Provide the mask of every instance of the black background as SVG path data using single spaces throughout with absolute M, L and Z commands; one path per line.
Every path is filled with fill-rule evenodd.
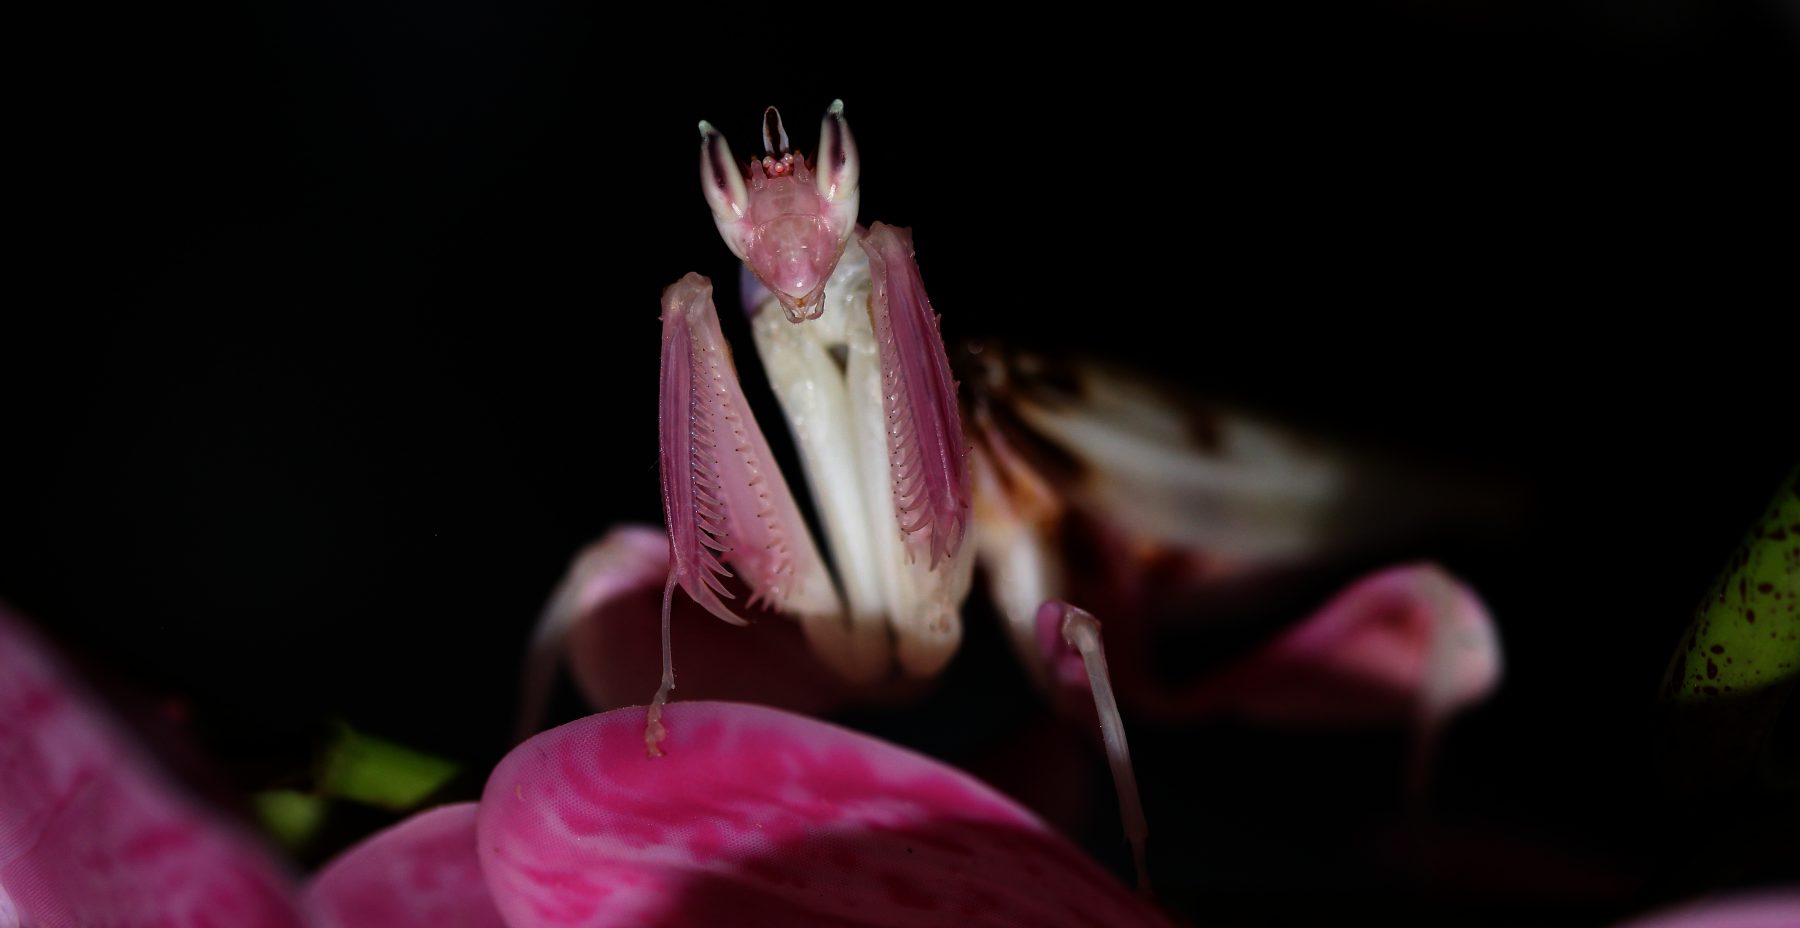
M 735 278 L 696 186 L 694 122 L 708 118 L 749 154 L 763 105 L 779 104 L 804 148 L 826 103 L 841 96 L 864 157 L 863 218 L 910 226 L 946 333 L 1107 355 L 1326 432 L 1475 466 L 1528 487 L 1532 505 L 1512 532 L 1431 552 L 1481 588 L 1499 615 L 1510 661 L 1503 695 L 1456 730 L 1445 765 L 1444 807 L 1627 873 L 1619 889 L 1445 889 L 1446 905 L 1592 924 L 1678 891 L 1649 877 L 1685 870 L 1643 766 L 1651 695 L 1689 609 L 1800 451 L 1793 398 L 1800 357 L 1779 319 L 1793 316 L 1796 43 L 1800 15 L 1782 4 L 1581 3 L 1526 7 L 1486 3 L 1206 5 L 1181 23 L 1104 9 L 990 25 L 919 10 L 871 8 L 879 27 L 796 9 L 652 10 L 653 26 L 576 5 L 319 3 L 80 14 L 47 29 L 8 147 L 23 158 L 19 289 L 0 312 L 0 593 L 102 676 L 152 698 L 178 697 L 237 787 L 262 787 L 304 766 L 325 720 L 339 717 L 484 768 L 506 748 L 518 653 L 538 608 L 576 549 L 616 521 L 658 521 L 654 419 L 658 292 L 686 271 Z M 1150 760 L 1221 745 L 1223 780 L 1149 783 L 1152 814 L 1208 833 L 1192 873 L 1173 851 L 1159 874 L 1192 916 L 1242 911 L 1251 923 L 1284 923 L 1350 899 L 1375 900 L 1404 921 L 1414 884 L 1343 867 L 1344 848 L 1294 833 L 1324 800 L 1283 812 L 1291 791 L 1345 798 L 1373 783 L 1378 811 L 1398 808 L 1397 741 L 1380 735 L 1270 744 L 1233 729 L 1151 734 Z M 891 735 L 934 750 L 960 693 L 990 694 L 1023 680 L 962 661 L 925 720 L 876 719 Z M 1259 826 L 1208 805 L 1232 790 L 1273 817 Z M 1021 692 L 996 717 L 1035 711 Z

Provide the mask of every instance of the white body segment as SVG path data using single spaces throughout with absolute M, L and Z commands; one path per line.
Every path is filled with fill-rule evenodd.
M 757 306 L 751 326 L 767 376 L 789 422 L 827 537 L 827 544 L 849 608 L 843 622 L 806 621 L 809 640 L 823 659 L 853 680 L 877 678 L 887 672 L 890 660 L 887 631 L 891 628 L 899 664 L 909 675 L 928 676 L 938 672 L 954 653 L 961 639 L 960 608 L 972 580 L 975 546 L 967 544 L 936 567 L 902 534 L 895 518 L 891 489 L 893 483 L 882 398 L 882 368 L 868 306 L 872 288 L 867 257 L 858 247 L 846 250 L 825 289 L 827 296 L 821 316 L 802 325 L 790 324 L 773 294 L 748 292 L 745 301 Z

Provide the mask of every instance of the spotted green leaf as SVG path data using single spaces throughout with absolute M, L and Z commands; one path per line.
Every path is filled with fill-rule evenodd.
M 1800 672 L 1800 468 L 1788 477 L 1761 519 L 1753 527 L 1697 610 L 1665 679 L 1665 696 L 1678 703 L 1694 703 L 1745 696 L 1791 683 Z

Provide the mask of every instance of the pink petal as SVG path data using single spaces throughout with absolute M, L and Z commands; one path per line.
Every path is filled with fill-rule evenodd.
M 648 526 L 627 525 L 616 527 L 578 556 L 547 608 L 527 671 L 523 737 L 537 730 L 554 673 L 565 651 L 575 682 L 590 705 L 601 710 L 643 703 L 657 688 L 660 676 L 659 609 L 669 566 L 669 544 L 662 531 Z M 851 705 L 885 704 L 917 693 L 925 683 L 899 678 L 870 687 L 849 686 L 814 657 L 797 622 L 761 609 L 745 610 L 749 628 L 722 624 L 686 596 L 673 600 L 672 646 L 678 681 L 676 699 L 721 699 L 759 703 L 812 715 Z
M 500 928 L 504 925 L 483 878 L 477 853 L 475 803 L 464 803 L 429 809 L 367 839 L 334 860 L 317 875 L 307 890 L 307 899 L 315 916 L 315 928 Z
M 9 898 L 18 920 L 36 925 L 197 926 L 252 928 L 299 925 L 290 886 L 280 869 L 253 840 L 173 790 L 127 734 L 110 721 L 26 629 L 0 609 L 0 798 L 0 901 Z
M 1192 689 L 1158 699 L 1152 710 L 1165 716 L 1232 714 L 1261 720 L 1294 723 L 1345 723 L 1410 720 L 1431 727 L 1491 694 L 1501 678 L 1501 652 L 1494 624 L 1484 605 L 1470 589 L 1433 564 L 1394 567 L 1357 581 L 1296 627 L 1247 658 Z M 1052 673 L 1061 680 L 1080 672 L 1065 653 L 1051 656 Z
M 529 740 L 502 760 L 486 786 L 478 820 L 481 856 L 499 907 L 514 928 L 539 926 L 852 924 L 857 925 L 1154 925 L 1166 922 L 1030 814 L 968 776 L 895 746 L 802 717 L 746 705 L 682 702 L 667 707 L 670 735 L 662 758 L 645 757 L 642 709 L 619 710 L 573 722 Z
M 1800 923 L 1800 885 L 1693 903 L 1631 922 L 1619 928 L 1792 928 Z

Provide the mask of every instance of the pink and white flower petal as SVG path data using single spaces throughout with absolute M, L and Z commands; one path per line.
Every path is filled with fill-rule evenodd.
M 642 751 L 642 712 L 626 709 L 584 719 L 532 738 L 501 762 L 486 786 L 477 823 L 484 866 L 502 913 L 515 928 L 543 926 L 848 924 L 853 925 L 1159 925 L 1167 922 L 1030 814 L 964 774 L 894 746 L 826 724 L 763 708 L 732 704 L 683 702 L 666 707 L 671 724 L 666 756 L 651 759 Z
M 668 539 L 660 529 L 639 525 L 617 526 L 577 556 L 542 619 L 527 669 L 520 740 L 536 732 L 542 723 L 548 693 L 565 659 L 580 692 L 595 710 L 606 710 L 640 703 L 658 684 L 660 641 L 658 635 L 660 602 L 670 563 Z M 896 679 L 864 687 L 845 682 L 813 654 L 799 626 L 786 618 L 762 609 L 749 611 L 750 627 L 721 624 L 688 598 L 677 598 L 673 604 L 671 639 L 680 664 L 680 693 L 686 698 L 752 702 L 807 714 L 819 714 L 850 705 L 888 704 L 918 693 L 920 682 Z
M 305 895 L 315 928 L 505 928 L 480 868 L 476 839 L 476 804 L 462 803 L 425 810 L 359 843 L 328 864 L 309 884 Z
M 1471 589 L 1434 564 L 1419 564 L 1390 568 L 1364 578 L 1338 594 L 1313 615 L 1245 659 L 1190 690 L 1159 700 L 1158 712 L 1169 715 L 1229 714 L 1268 721 L 1296 723 L 1333 723 L 1410 720 L 1432 727 L 1492 694 L 1502 675 L 1502 654 L 1496 627 L 1487 609 Z
M 289 878 L 252 838 L 181 793 L 125 731 L 112 721 L 24 625 L 0 610 L 0 894 L 16 925 L 104 925 L 122 928 L 225 928 L 297 928 L 301 923 Z
M 1800 924 L 1800 886 L 1789 886 L 1694 902 L 1631 921 L 1618 928 L 1790 928 Z

